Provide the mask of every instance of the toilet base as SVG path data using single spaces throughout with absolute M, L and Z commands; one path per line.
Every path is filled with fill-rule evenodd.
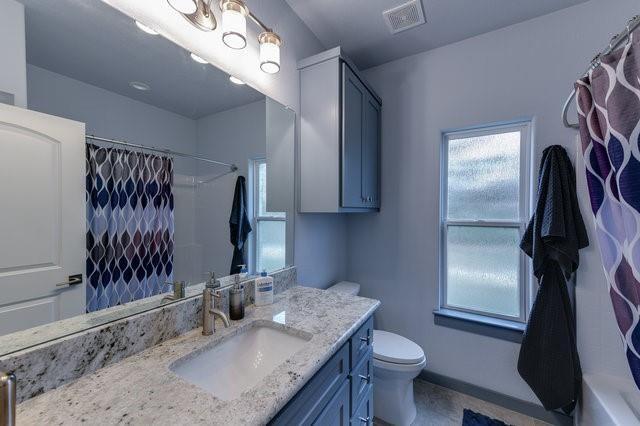
M 374 376 L 374 416 L 388 423 L 399 426 L 408 426 L 413 422 L 416 416 L 416 409 L 413 391 L 413 380 L 405 378 L 402 380 Z

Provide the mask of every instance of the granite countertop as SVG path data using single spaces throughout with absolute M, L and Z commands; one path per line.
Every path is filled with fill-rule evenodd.
M 225 328 L 218 322 L 214 336 L 202 336 L 200 328 L 168 341 L 24 402 L 17 406 L 17 424 L 215 424 L 224 425 L 247 424 L 265 424 L 287 403 L 348 338 L 379 307 L 380 301 L 298 286 L 276 295 L 274 304 L 263 307 L 247 307 L 244 320 L 232 322 L 231 327 Z M 259 382 L 256 386 L 232 401 L 224 401 L 175 375 L 169 368 L 172 363 L 200 349 L 214 346 L 251 326 L 255 322 L 274 321 L 276 326 L 311 334 L 312 338 L 295 354 Z M 225 365 L 211 365 L 213 369 L 225 368 Z

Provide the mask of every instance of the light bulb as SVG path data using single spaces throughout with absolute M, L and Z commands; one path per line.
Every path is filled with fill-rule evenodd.
M 180 13 L 187 14 L 194 14 L 197 10 L 197 5 L 195 0 L 167 0 L 170 6 Z
M 259 38 L 260 46 L 260 67 L 263 72 L 270 74 L 274 74 L 280 71 L 280 47 L 282 43 L 281 38 L 273 32 L 268 31 L 260 34 Z

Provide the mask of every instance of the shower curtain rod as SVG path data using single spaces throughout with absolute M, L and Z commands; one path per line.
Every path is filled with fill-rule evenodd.
M 157 152 L 172 156 L 194 159 L 200 161 L 229 167 L 231 172 L 237 171 L 238 167 L 234 164 L 226 163 L 195 155 L 178 152 L 172 150 L 148 146 L 117 140 L 86 134 L 85 137 L 87 139 L 130 147 L 150 151 Z
M 625 30 L 613 36 L 607 48 L 606 48 L 595 56 L 586 72 L 582 75 L 587 75 L 592 70 L 600 65 L 602 56 L 604 56 L 614 51 L 626 40 L 630 40 L 632 32 L 640 26 L 640 15 L 636 15 L 628 21 Z M 565 102 L 562 112 L 562 121 L 565 127 L 575 129 L 579 129 L 579 125 L 577 124 L 570 123 L 567 118 L 568 108 L 576 96 L 575 87 Z

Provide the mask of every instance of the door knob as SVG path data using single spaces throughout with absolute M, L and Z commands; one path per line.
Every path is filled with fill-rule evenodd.
M 82 274 L 74 274 L 76 275 L 71 275 L 69 276 L 67 281 L 55 284 L 56 287 L 64 287 L 73 286 L 79 284 L 81 284 L 83 280 L 82 278 Z

